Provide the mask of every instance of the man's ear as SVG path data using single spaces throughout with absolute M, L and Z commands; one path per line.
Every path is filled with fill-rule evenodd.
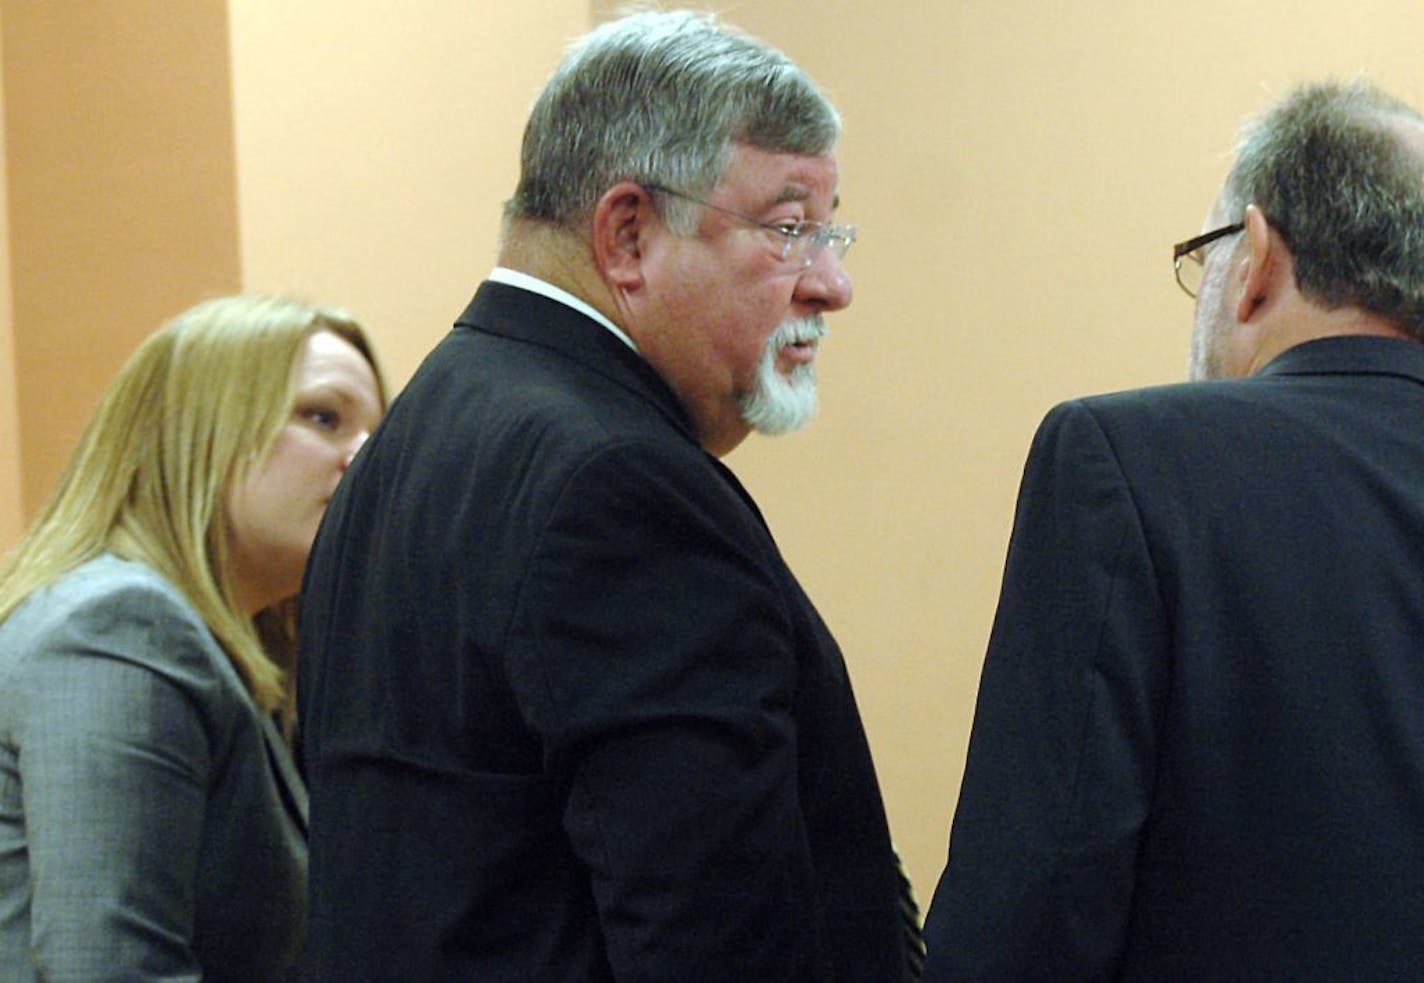
M 642 285 L 644 276 L 642 268 L 644 242 L 651 223 L 656 220 L 651 195 L 637 183 L 624 181 L 612 186 L 597 202 L 592 221 L 592 250 L 598 272 L 611 287 L 625 291 L 638 290 Z
M 1284 243 L 1270 226 L 1260 208 L 1253 204 L 1247 206 L 1244 218 L 1244 232 L 1247 254 L 1235 276 L 1241 277 L 1241 292 L 1238 298 L 1236 317 L 1239 322 L 1246 323 L 1270 301 L 1279 285 L 1276 280 L 1284 258 Z

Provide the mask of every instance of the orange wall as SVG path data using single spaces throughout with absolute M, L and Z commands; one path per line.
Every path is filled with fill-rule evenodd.
M 32 516 L 55 481 L 104 386 L 135 345 L 163 320 L 204 296 L 233 291 L 239 284 L 226 9 L 222 0 L 2 0 L 9 245 L 23 507 Z
M 1181 378 L 1191 307 L 1172 282 L 1167 246 L 1196 232 L 1226 167 L 1237 121 L 1296 79 L 1364 73 L 1424 105 L 1424 8 L 1411 0 L 1270 0 L 1173 5 L 1013 0 L 867 3 L 862 0 L 761 0 L 727 5 L 729 19 L 783 47 L 827 87 L 843 111 L 841 212 L 863 230 L 849 263 L 858 285 L 855 306 L 835 318 L 821 362 L 825 409 L 811 431 L 779 440 L 752 439 L 728 459 L 759 499 L 786 554 L 843 643 L 882 774 L 894 831 L 926 901 L 940 868 L 1024 453 L 1036 422 L 1053 402 L 1070 395 Z M 27 509 L 118 359 L 158 320 L 216 286 L 283 291 L 346 305 L 369 323 L 396 385 L 445 331 L 493 260 L 501 201 L 512 191 L 524 110 L 570 38 L 617 3 L 556 0 L 527 5 L 486 0 L 231 0 L 230 21 L 204 0 L 0 0 L 20 408 Z M 231 27 L 231 115 L 224 103 Z M 0 442 L 0 508 L 4 508 L 4 445 Z
M 21 490 L 19 439 L 19 421 L 14 360 L 8 193 L 5 159 L 6 136 L 5 132 L 3 86 L 0 84 L 0 551 L 15 542 L 22 531 L 24 517 Z M 0 17 L 0 79 L 3 79 L 3 17 Z

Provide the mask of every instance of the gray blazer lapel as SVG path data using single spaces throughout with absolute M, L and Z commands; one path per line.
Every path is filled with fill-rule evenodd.
M 271 717 L 260 713 L 262 729 L 269 760 L 272 765 L 283 800 L 304 835 L 308 832 L 308 795 L 303 779 L 297 771 L 289 750 Z

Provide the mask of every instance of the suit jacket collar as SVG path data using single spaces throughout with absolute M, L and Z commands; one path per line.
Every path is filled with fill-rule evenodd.
M 1281 353 L 1256 374 L 1257 378 L 1284 375 L 1362 374 L 1400 376 L 1424 385 L 1424 345 L 1411 340 L 1363 335 L 1346 335 L 1317 339 L 1299 344 Z
M 455 323 L 456 330 L 463 328 L 544 347 L 574 360 L 648 401 L 694 444 L 699 443 L 691 421 L 677 397 L 645 359 L 592 319 L 559 301 L 507 284 L 488 281 L 481 284 L 469 305 Z

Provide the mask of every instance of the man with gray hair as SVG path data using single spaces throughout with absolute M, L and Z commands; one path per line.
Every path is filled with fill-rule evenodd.
M 926 980 L 1396 980 L 1424 975 L 1424 474 L 1424 117 L 1374 88 L 1360 84 L 1315 84 L 1296 89 L 1249 127 L 1205 231 L 1173 249 L 1179 283 L 1196 301 L 1191 383 L 1073 401 L 1049 413 L 1029 452 L 946 865 L 928 917 Z
M 816 407 L 814 363 L 828 314 L 851 303 L 851 284 L 843 262 L 856 230 L 836 222 L 838 114 L 786 56 L 701 14 L 638 13 L 595 29 L 572 48 L 536 102 L 525 132 L 520 183 L 508 208 L 498 267 L 395 404 L 333 498 L 308 569 L 302 604 L 301 721 L 311 794 L 311 952 L 316 980 L 663 981 L 894 981 L 917 976 L 918 930 L 906 911 L 871 756 L 839 649 L 782 559 L 751 498 L 719 460 L 754 430 L 777 434 L 804 425 Z

